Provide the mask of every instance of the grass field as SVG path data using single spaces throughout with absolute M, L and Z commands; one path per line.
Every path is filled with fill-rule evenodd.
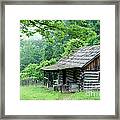
M 100 92 L 98 91 L 85 91 L 87 92 L 83 91 L 85 92 L 80 91 L 82 92 L 70 93 L 61 93 L 56 91 L 50 90 L 45 87 L 41 86 L 34 86 L 30 85 L 32 86 L 20 86 L 20 99 L 23 100 L 100 100 Z

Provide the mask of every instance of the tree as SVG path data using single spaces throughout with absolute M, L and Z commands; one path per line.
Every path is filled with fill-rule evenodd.
M 100 21 L 98 20 L 21 20 L 20 23 L 21 27 L 20 28 L 21 33 L 28 35 L 26 36 L 31 36 L 35 34 L 35 33 L 39 33 L 40 34 L 44 37 L 47 38 L 48 41 L 54 43 L 55 41 L 64 43 L 64 42 L 69 40 L 70 39 L 75 38 L 73 39 L 78 38 L 82 35 L 84 35 L 82 36 L 86 35 L 81 32 L 81 35 L 79 32 L 82 30 L 84 30 L 88 33 L 87 34 L 91 31 L 91 33 L 94 32 L 98 35 L 100 34 Z
M 42 79 L 43 75 L 42 70 L 41 72 L 41 67 L 47 66 L 55 63 L 62 57 L 67 56 L 73 52 L 74 52 L 74 50 L 79 48 L 83 46 L 100 44 L 100 21 L 98 20 L 21 20 L 20 23 L 20 39 L 21 37 L 20 46 L 20 58 L 21 78 L 34 77 L 38 79 Z M 34 74 L 30 73 L 31 70 Z M 32 69 L 36 69 L 33 72 Z
M 23 40 L 20 40 L 20 69 L 23 70 L 28 64 L 32 63 L 36 63 L 36 64 L 43 60 L 44 54 L 43 46 L 44 42 L 41 38 L 40 40 L 40 37 L 31 37 L 33 38 L 29 37 L 31 38 Z
M 31 64 L 31 63 L 26 67 L 25 67 L 23 71 L 22 69 L 20 76 L 21 80 L 25 80 L 31 78 L 33 78 L 39 80 L 43 80 L 43 73 L 41 69 L 43 67 L 54 64 L 56 63 L 56 59 L 52 58 L 50 61 L 46 60 L 47 61 L 43 61 L 39 64 Z

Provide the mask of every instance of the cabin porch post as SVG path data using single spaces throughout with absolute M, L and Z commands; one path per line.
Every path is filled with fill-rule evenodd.
M 82 73 L 81 78 L 81 90 L 84 90 L 84 80 L 83 82 L 84 78 L 84 71 L 85 70 L 81 69 L 81 75 Z
M 44 74 L 43 85 L 46 85 L 45 75 L 45 71 L 42 73 Z
M 48 74 L 48 79 L 47 86 L 48 88 L 51 87 L 52 83 L 52 71 L 49 71 Z

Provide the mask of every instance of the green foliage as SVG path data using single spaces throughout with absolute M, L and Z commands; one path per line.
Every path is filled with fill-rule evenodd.
M 66 56 L 72 53 L 72 51 L 73 53 L 75 49 L 78 48 L 82 47 L 82 43 L 81 43 L 80 39 L 72 39 L 65 45 L 64 49 L 65 51 L 62 56 Z
M 40 63 L 40 67 L 43 67 L 54 64 L 56 63 L 56 59 L 54 58 L 53 57 L 50 61 L 46 60 L 47 61 L 43 61 Z
M 32 40 L 30 39 L 26 40 L 21 40 L 20 43 L 20 69 L 23 70 L 28 64 L 32 63 L 36 63 L 37 64 L 41 61 L 42 61 L 43 50 L 41 49 L 43 44 L 43 41 L 38 39 L 39 40 L 33 39 Z
M 64 56 L 68 55 L 73 52 L 74 52 L 74 50 L 83 46 L 92 45 L 97 44 L 98 41 L 96 41 L 97 36 L 96 33 L 90 30 L 81 29 L 79 32 L 78 34 L 77 32 L 78 36 L 76 39 L 71 39 L 65 44 L 64 51 L 65 51 L 62 56 Z
M 41 69 L 43 67 L 54 64 L 56 63 L 56 59 L 54 58 L 53 57 L 50 61 L 46 60 L 47 61 L 43 61 L 39 64 L 31 64 L 31 63 L 26 67 L 25 67 L 24 71 L 23 69 L 20 75 L 21 80 L 31 79 L 35 79 L 42 80 L 43 77 L 43 73 Z
M 40 34 L 45 38 L 47 42 L 53 46 L 57 44 L 58 43 L 63 44 L 70 40 L 74 38 L 74 39 L 78 38 L 84 41 L 88 38 L 93 40 L 92 36 L 96 37 L 100 35 L 100 21 L 98 20 L 22 20 L 20 21 L 21 29 L 21 33 L 26 34 L 28 36 L 35 35 L 33 34 L 38 33 Z
M 38 64 L 32 64 L 30 63 L 22 72 L 20 76 L 21 80 L 30 79 L 28 78 L 36 79 L 37 79 L 37 78 L 39 75 L 38 70 L 37 72 Z
M 20 23 L 20 39 L 21 37 L 20 44 L 20 62 L 21 78 L 22 80 L 31 78 L 42 80 L 43 76 L 43 74 L 41 70 L 40 71 L 41 67 L 42 67 L 54 64 L 62 57 L 66 56 L 74 52 L 74 50 L 79 48 L 83 46 L 93 45 L 100 44 L 100 21 L 98 20 L 21 20 Z
M 28 72 L 22 72 L 24 73 L 20 73 L 20 80 L 27 80 L 29 77 L 27 73 Z

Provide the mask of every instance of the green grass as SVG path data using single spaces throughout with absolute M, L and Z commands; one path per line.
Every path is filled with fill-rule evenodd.
M 45 87 L 41 86 L 34 86 L 30 85 L 32 86 L 20 86 L 20 99 L 23 100 L 100 100 L 100 92 L 98 91 L 85 91 L 87 92 L 83 91 L 74 93 L 63 93 L 65 92 L 61 93 L 56 91 L 50 90 Z

